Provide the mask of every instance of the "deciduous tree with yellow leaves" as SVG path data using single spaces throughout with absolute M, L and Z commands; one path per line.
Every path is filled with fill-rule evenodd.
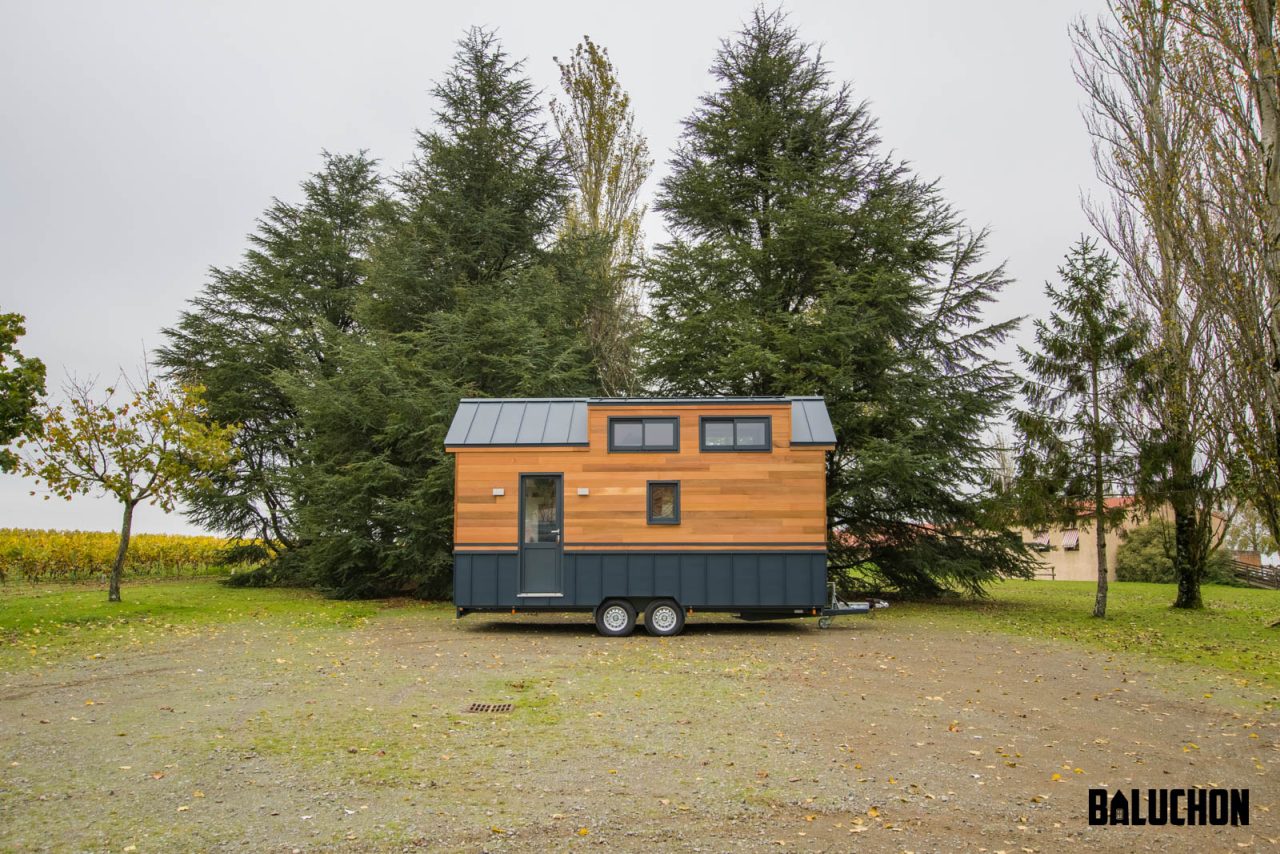
M 26 449 L 20 466 L 22 473 L 35 479 L 49 498 L 55 496 L 70 500 L 77 495 L 95 493 L 113 496 L 124 506 L 120 538 L 110 577 L 108 601 L 121 602 L 120 581 L 129 545 L 134 509 L 144 501 L 170 512 L 183 493 L 201 488 L 208 475 L 232 464 L 234 455 L 231 442 L 236 428 L 210 422 L 204 415 L 200 387 L 174 388 L 145 375 L 139 383 L 123 380 L 99 395 L 92 383 L 70 381 L 64 389 L 66 403 L 56 406 L 45 403 L 41 407 L 42 434 L 20 444 Z

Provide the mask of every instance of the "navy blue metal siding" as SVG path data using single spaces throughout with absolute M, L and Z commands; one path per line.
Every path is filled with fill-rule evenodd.
M 518 553 L 455 553 L 454 602 L 460 608 L 590 608 L 611 597 L 674 597 L 681 605 L 696 608 L 810 608 L 824 605 L 826 588 L 826 556 L 824 552 L 670 552 L 634 551 L 626 552 L 566 552 L 563 557 L 563 597 L 517 597 Z

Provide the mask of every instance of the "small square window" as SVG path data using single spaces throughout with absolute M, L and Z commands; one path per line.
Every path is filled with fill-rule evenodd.
M 623 448 L 641 448 L 644 443 L 644 423 L 638 422 L 618 422 L 613 425 L 613 442 L 616 447 Z
M 644 423 L 644 446 L 649 447 L 672 447 L 675 443 L 675 429 L 674 422 L 666 420 L 649 420 Z
M 649 524 L 680 524 L 680 505 L 679 482 L 667 482 L 649 481 L 648 485 L 647 500 L 647 520 Z
M 767 442 L 767 434 L 766 425 L 763 421 L 755 420 L 749 421 L 743 420 L 735 423 L 735 446 L 740 447 L 764 447 Z
M 708 447 L 716 447 L 731 448 L 734 444 L 734 426 L 732 420 L 710 421 L 704 422 L 703 444 Z

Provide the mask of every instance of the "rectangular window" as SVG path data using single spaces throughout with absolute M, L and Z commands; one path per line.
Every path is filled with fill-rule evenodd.
M 650 418 L 608 418 L 609 444 L 609 452 L 679 451 L 679 421 L 677 417 L 654 417 Z
M 679 482 L 667 481 L 649 481 L 647 493 L 647 520 L 649 524 L 680 524 L 680 495 Z
M 1076 529 L 1069 529 L 1064 531 L 1062 547 L 1064 551 L 1080 549 L 1080 532 Z
M 702 451 L 771 451 L 771 418 L 767 416 L 753 416 L 751 417 L 703 417 L 700 423 L 701 443 Z

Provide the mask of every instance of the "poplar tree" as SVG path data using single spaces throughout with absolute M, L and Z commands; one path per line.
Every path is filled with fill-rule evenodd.
M 589 304 L 586 329 L 604 394 L 625 395 L 636 392 L 639 355 L 635 345 L 640 322 L 640 296 L 634 274 L 643 250 L 641 224 L 646 210 L 637 197 L 653 166 L 645 138 L 637 131 L 630 97 L 623 89 L 606 50 L 585 36 L 567 61 L 558 61 L 566 101 L 552 101 L 551 109 L 575 192 L 566 211 L 564 234 L 567 238 L 599 241 L 589 288 L 583 295 Z
M 1018 463 L 1020 477 L 1019 490 L 1026 522 L 1035 528 L 1050 522 L 1074 529 L 1081 519 L 1091 519 L 1096 538 L 1097 586 L 1093 616 L 1101 618 L 1106 614 L 1108 583 L 1106 532 L 1120 528 L 1128 507 L 1108 507 L 1105 499 L 1120 486 L 1132 482 L 1135 454 L 1126 442 L 1120 421 L 1129 376 L 1138 364 L 1141 328 L 1114 294 L 1118 266 L 1091 240 L 1081 237 L 1059 269 L 1062 287 L 1047 283 L 1044 291 L 1053 309 L 1048 318 L 1035 320 L 1036 350 L 1018 348 L 1029 378 L 1022 386 L 1029 408 L 1014 415 L 1022 441 Z
M 1088 98 L 1085 120 L 1092 137 L 1098 176 L 1110 192 L 1109 204 L 1085 208 L 1092 224 L 1123 265 L 1125 299 L 1134 315 L 1145 320 L 1144 370 L 1135 375 L 1133 400 L 1125 424 L 1139 453 L 1134 492 L 1145 511 L 1172 512 L 1175 568 L 1178 583 L 1175 608 L 1202 609 L 1201 586 L 1210 556 L 1222 536 L 1215 518 L 1229 489 L 1235 454 L 1229 435 L 1234 417 L 1222 409 L 1251 406 L 1252 400 L 1220 400 L 1214 377 L 1224 360 L 1220 307 L 1204 293 L 1219 259 L 1200 242 L 1217 228 L 1193 209 L 1202 203 L 1196 169 L 1216 130 L 1201 115 L 1197 98 L 1186 98 L 1179 83 L 1181 59 L 1194 49 L 1180 20 L 1181 5 L 1140 0 L 1111 0 L 1108 12 L 1092 24 L 1081 20 L 1071 29 L 1076 48 L 1076 77 Z M 1225 244 L 1247 245 L 1254 237 L 1234 239 L 1228 229 Z
M 723 43 L 710 70 L 717 83 L 688 118 L 657 201 L 673 239 L 657 248 L 646 270 L 652 297 L 652 322 L 645 340 L 651 382 L 664 393 L 751 395 L 821 394 L 826 398 L 839 442 L 827 468 L 832 565 L 912 593 L 935 593 L 947 586 L 976 592 L 997 576 L 1030 574 L 1030 561 L 1019 545 L 999 533 L 1000 520 L 990 513 L 985 427 L 1008 405 L 1017 383 L 992 352 L 1015 321 L 987 322 L 984 311 L 1007 282 L 1002 267 L 984 265 L 984 233 L 970 233 L 933 184 L 881 152 L 874 119 L 848 86 L 834 81 L 818 50 L 803 42 L 781 13 L 757 9 L 740 33 Z

